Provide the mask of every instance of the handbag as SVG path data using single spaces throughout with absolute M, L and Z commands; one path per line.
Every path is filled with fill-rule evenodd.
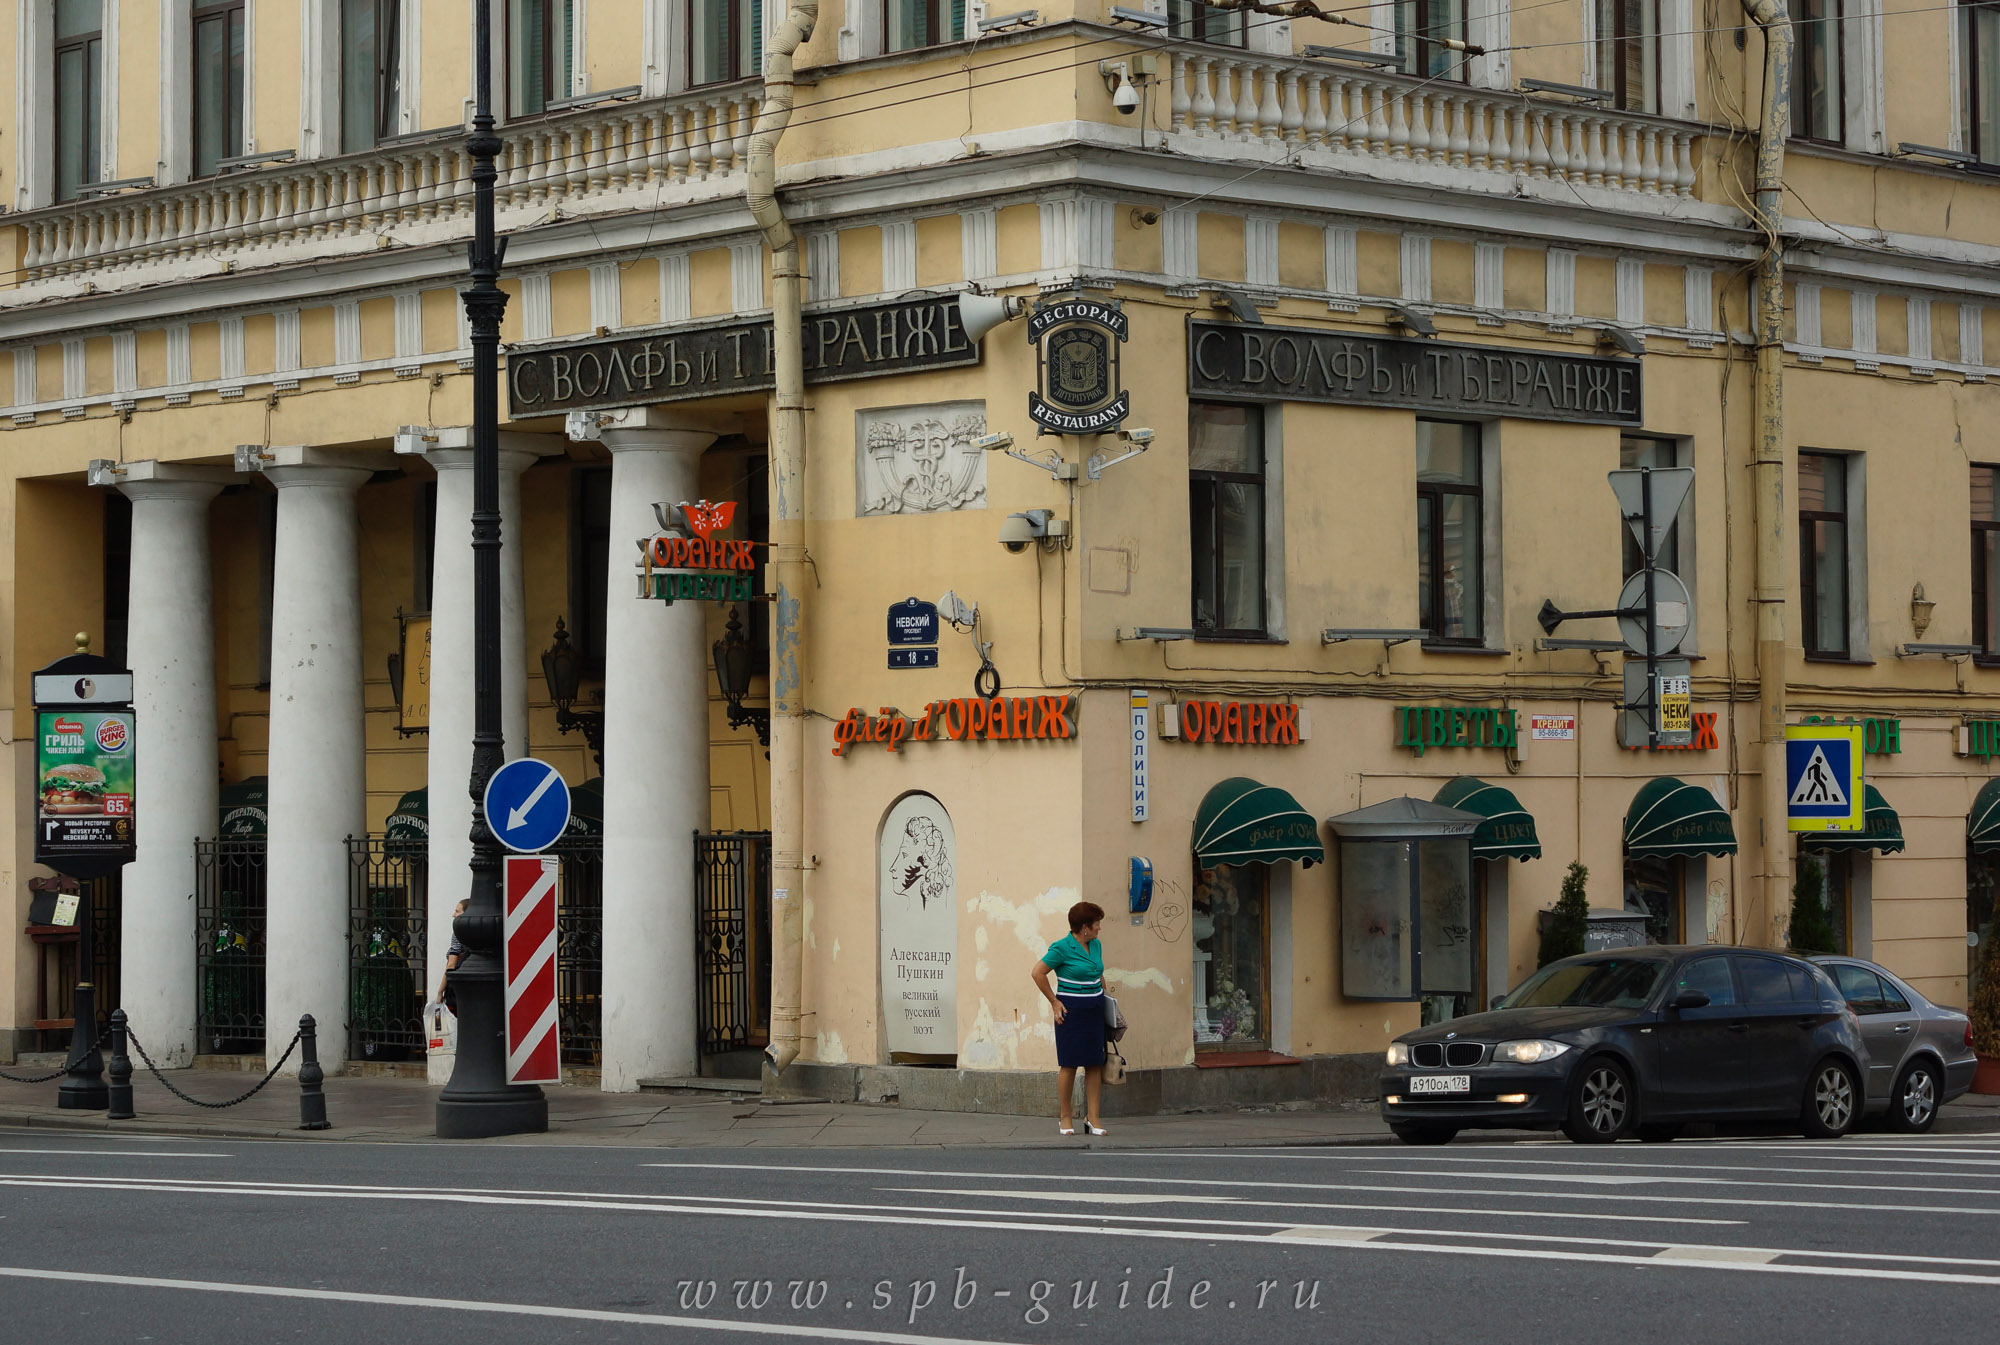
M 1105 1064 L 1103 1074 L 1103 1083 L 1114 1086 L 1126 1084 L 1127 1080 L 1127 1063 L 1115 1044 L 1107 1043 Z
M 1115 998 L 1107 994 L 1103 998 L 1107 1041 L 1120 1042 L 1130 1026 L 1123 1014 Z

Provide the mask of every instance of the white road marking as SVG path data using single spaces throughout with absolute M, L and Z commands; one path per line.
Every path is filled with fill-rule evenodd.
M 1712 1263 L 1769 1264 L 1779 1254 L 1754 1249 L 1679 1246 L 1664 1249 L 1653 1259 L 1661 1261 L 1682 1261 Z
M 325 1289 L 9 1267 L 0 1267 L 0 1276 L 24 1279 L 96 1284 L 128 1288 L 149 1288 L 344 1303 L 397 1308 L 425 1308 L 447 1311 L 714 1331 L 723 1333 L 868 1342 L 883 1345 L 1005 1345 L 994 1340 L 742 1321 L 544 1305 L 356 1292 Z
M 1382 1193 L 1432 1196 L 1446 1194 L 1459 1198 L 1522 1198 L 1585 1201 L 1616 1201 L 1673 1204 L 1697 1204 L 1800 1209 L 1802 1201 L 1695 1195 L 1653 1195 L 1566 1191 L 1441 1189 L 1434 1186 L 1405 1186 L 1352 1183 L 1323 1183 L 1125 1176 L 1104 1174 L 1006 1173 L 981 1172 L 976 1175 L 984 1180 L 1116 1182 L 1182 1186 Z M 950 1171 L 805 1165 L 690 1163 L 651 1163 L 642 1165 L 655 1168 L 718 1169 L 734 1171 L 813 1172 L 902 1177 L 933 1177 L 963 1179 L 968 1173 Z M 1902 1205 L 1814 1200 L 1809 1208 L 1824 1210 L 1846 1209 L 1885 1212 L 2000 1215 L 2000 1206 Z M 1956 1194 L 1948 1188 L 1916 1188 L 1927 1194 Z M 1481 1180 L 1479 1174 L 1463 1174 L 1470 1180 Z
M 1967 1182 L 2000 1183 L 2000 1172 L 1908 1171 L 1899 1168 L 1807 1167 L 1689 1162 L 1685 1163 L 1551 1158 L 1517 1158 L 1497 1159 L 1471 1156 L 1431 1155 L 1422 1160 L 1423 1164 L 1482 1165 L 1497 1169 L 1535 1165 L 1557 1167 L 1582 1167 L 1602 1170 L 1653 1169 L 1669 1172 L 1711 1171 L 1727 1173 L 1868 1176 L 1933 1178 L 1958 1184 L 1907 1189 L 1965 1192 Z M 1404 1169 L 1422 1176 L 1475 1178 L 1487 1174 L 1453 1170 Z M 1383 1154 L 1371 1156 L 1371 1162 L 1413 1162 L 1408 1154 Z M 1579 1176 L 1556 1179 L 1588 1182 L 1599 1179 Z M 1930 1160 L 1966 1166 L 1961 1160 Z M 1237 1155 L 1211 1154 L 1207 1157 L 1233 1157 Z M 1385 1169 L 1370 1167 L 1368 1172 L 1381 1172 Z M 1656 1180 L 1634 1177 L 1634 1181 Z
M 103 1150 L 22 1148 L 0 1147 L 0 1157 L 19 1155 L 54 1155 L 68 1157 L 80 1156 L 132 1158 L 206 1159 L 228 1159 L 236 1156 L 231 1154 L 124 1150 Z
M 1092 1224 L 1045 1222 L 1063 1212 L 1023 1211 L 1021 1218 L 993 1219 L 983 1210 L 957 1215 L 935 1209 L 870 1206 L 800 1208 L 801 1201 L 774 1206 L 668 1203 L 660 1201 L 513 1196 L 459 1192 L 315 1187 L 293 1188 L 236 1184 L 103 1179 L 4 1178 L 0 1185 L 304 1199 L 360 1199 L 627 1211 L 734 1218 L 884 1225 L 908 1228 L 957 1228 L 1191 1242 L 1318 1245 L 1537 1260 L 1646 1265 L 1685 1245 L 1537 1235 L 1330 1225 L 1306 1225 L 1128 1216 Z M 1695 1247 L 1679 1263 L 1701 1268 L 1754 1269 L 1829 1277 L 2000 1286 L 2000 1275 L 1917 1269 L 1891 1270 L 1860 1266 L 1774 1264 L 1778 1256 L 1864 1260 L 1914 1266 L 1996 1266 L 2000 1263 L 1954 1258 L 1756 1248 Z M 1389 1241 L 1397 1237 L 1466 1238 L 1541 1244 L 1533 1247 Z M 1574 1245 L 1635 1248 L 1645 1255 L 1584 1251 Z M 0 1274 L 59 1278 L 66 1273 L 0 1269 Z M 165 1287 L 213 1287 L 204 1282 L 171 1282 Z M 1195 1223 L 1198 1228 L 1173 1228 L 1154 1225 Z M 417 1302 L 379 1295 L 383 1303 Z M 1741 1253 L 1723 1259 L 1702 1253 Z M 295 1291 L 309 1297 L 321 1291 Z M 864 1334 L 854 1339 L 885 1339 Z
M 1985 1196 L 1999 1193 L 1986 1191 L 1968 1192 L 1953 1186 L 1911 1186 L 1874 1183 L 1849 1183 L 1758 1180 L 1754 1178 L 1660 1175 L 1629 1178 L 1542 1173 L 1472 1172 L 1439 1173 L 1408 1169 L 1374 1170 L 1384 1176 L 1437 1177 L 1454 1176 L 1470 1181 L 1502 1181 L 1600 1185 L 1693 1185 L 1774 1187 L 1795 1190 L 1870 1191 L 1931 1194 L 1975 1194 Z
M 1113 1204 L 1222 1204 L 1256 1208 L 1280 1208 L 1428 1214 L 1525 1219 L 1549 1219 L 1727 1226 L 1741 1226 L 1747 1221 L 1661 1216 L 1649 1211 L 1631 1214 L 1602 1214 L 1590 1212 L 1505 1210 L 1419 1205 L 1391 1205 L 1290 1201 L 1232 1196 L 1170 1194 L 1135 1194 L 1092 1192 L 974 1190 L 921 1187 L 917 1188 L 884 1188 L 915 1193 L 1010 1199 L 1044 1199 Z

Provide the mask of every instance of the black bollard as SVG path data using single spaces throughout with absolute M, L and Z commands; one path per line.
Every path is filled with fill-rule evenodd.
M 110 1018 L 111 1046 L 112 1053 L 108 1065 L 108 1118 L 117 1120 L 134 1119 L 132 1079 L 133 1069 L 128 1053 L 127 1016 L 122 1008 L 113 1011 Z
M 330 1129 L 322 1086 L 324 1075 L 317 1058 L 316 1025 L 313 1015 L 307 1014 L 300 1019 L 301 1068 L 299 1072 L 301 1119 L 300 1129 L 309 1131 Z

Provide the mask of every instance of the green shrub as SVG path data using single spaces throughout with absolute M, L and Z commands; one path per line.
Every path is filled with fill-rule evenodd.
M 1796 867 L 1787 937 L 1789 949 L 1798 954 L 1842 952 L 1835 946 L 1835 933 L 1823 895 L 1824 868 L 1820 861 L 1810 856 L 1801 856 Z
M 1589 907 L 1586 891 L 1587 867 L 1578 862 L 1572 862 L 1563 881 L 1560 896 L 1553 909 L 1551 920 L 1541 937 L 1537 966 L 1545 966 L 1554 961 L 1585 952 Z
M 1996 921 L 1982 940 L 1977 981 L 1968 1011 L 1971 1022 L 1974 1048 L 1981 1055 L 2000 1056 L 2000 921 Z

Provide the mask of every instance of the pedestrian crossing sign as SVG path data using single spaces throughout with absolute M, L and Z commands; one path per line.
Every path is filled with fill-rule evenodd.
M 1863 726 L 1812 724 L 1786 728 L 1786 775 L 1788 831 L 1817 832 L 1859 831 L 1864 827 L 1863 770 Z

